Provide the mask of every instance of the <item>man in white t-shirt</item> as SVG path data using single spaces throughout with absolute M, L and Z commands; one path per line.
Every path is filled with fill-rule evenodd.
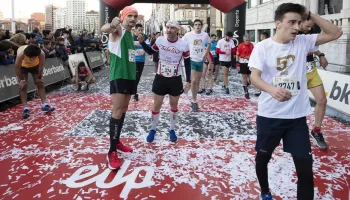
M 197 96 L 199 89 L 200 81 L 203 70 L 203 64 L 205 59 L 208 58 L 209 62 L 212 62 L 209 55 L 209 51 L 211 46 L 210 39 L 209 35 L 201 30 L 203 24 L 201 20 L 197 19 L 194 22 L 194 31 L 186 33 L 182 39 L 188 42 L 190 50 L 191 68 L 191 78 L 192 82 L 191 85 L 192 95 L 192 99 L 191 106 L 193 111 L 198 111 L 199 107 L 197 103 Z
M 272 197 L 269 189 L 268 176 L 268 163 L 274 150 L 279 144 L 282 138 L 284 151 L 292 154 L 298 178 L 298 186 L 297 199 L 313 199 L 314 195 L 314 188 L 312 166 L 312 155 L 308 127 L 306 121 L 306 116 L 312 113 L 307 92 L 307 81 L 305 64 L 306 62 L 306 56 L 310 51 L 314 51 L 317 46 L 339 38 L 342 34 L 342 30 L 338 27 L 305 9 L 302 5 L 290 3 L 285 3 L 278 6 L 275 12 L 275 17 L 276 33 L 273 37 L 256 44 L 249 61 L 249 66 L 252 72 L 251 77 L 252 84 L 262 91 L 258 101 L 257 129 L 257 139 L 255 148 L 257 152 L 256 161 L 256 171 L 261 189 L 261 199 L 270 200 Z M 323 31 L 319 34 L 307 35 L 297 35 L 303 18 L 314 21 Z
M 229 90 L 228 85 L 229 84 L 228 80 L 229 68 L 231 67 L 232 63 L 232 56 L 236 51 L 235 45 L 232 39 L 233 35 L 234 34 L 230 31 L 228 31 L 223 39 L 219 40 L 216 48 L 216 52 L 219 56 L 220 65 L 223 67 L 223 74 L 224 86 L 223 86 L 226 93 L 227 94 L 229 94 Z
M 144 41 L 143 35 L 139 35 L 138 40 L 145 51 L 149 54 L 153 54 L 159 52 L 158 70 L 153 83 L 152 89 L 154 100 L 153 104 L 151 121 L 152 125 L 151 129 L 146 139 L 149 142 L 153 142 L 156 131 L 156 127 L 159 121 L 161 109 L 165 95 L 169 94 L 169 103 L 171 108 L 170 113 L 170 121 L 169 136 L 171 142 L 177 142 L 177 137 L 174 130 L 177 117 L 178 107 L 178 103 L 180 96 L 184 91 L 181 75 L 182 75 L 182 69 L 181 62 L 182 58 L 189 61 L 189 47 L 187 42 L 178 38 L 179 25 L 177 21 L 171 20 L 166 23 L 166 36 L 162 36 L 158 37 L 154 44 L 150 48 Z M 185 93 L 190 89 L 190 65 L 185 63 L 186 75 L 186 83 Z

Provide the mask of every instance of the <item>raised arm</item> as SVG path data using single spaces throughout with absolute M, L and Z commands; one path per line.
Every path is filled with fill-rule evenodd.
M 121 22 L 119 17 L 115 17 L 112 21 L 111 23 L 108 23 L 102 26 L 101 31 L 109 34 L 112 33 L 118 35 L 120 35 L 121 31 L 121 27 L 120 26 Z
M 138 39 L 139 42 L 142 47 L 147 54 L 151 55 L 155 53 L 157 50 L 158 52 L 158 47 L 157 47 L 155 42 L 152 46 L 153 47 L 151 47 L 145 43 L 144 38 L 145 37 L 141 34 L 140 34 L 137 39 Z

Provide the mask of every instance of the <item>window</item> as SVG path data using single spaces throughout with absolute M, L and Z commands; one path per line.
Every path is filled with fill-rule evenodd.
M 204 11 L 201 11 L 201 17 L 204 18 Z
M 245 32 L 249 35 L 252 42 L 255 42 L 255 30 L 248 30 Z
M 192 17 L 192 11 L 188 11 L 188 17 Z
M 198 11 L 199 10 L 195 10 L 195 17 L 198 17 L 199 16 Z
M 267 2 L 271 0 L 260 0 L 260 4 L 266 3 Z
M 255 0 L 248 0 L 247 7 L 248 5 L 248 9 L 253 7 L 257 6 L 257 1 Z M 269 0 L 258 0 L 261 1 L 265 1 L 265 2 Z

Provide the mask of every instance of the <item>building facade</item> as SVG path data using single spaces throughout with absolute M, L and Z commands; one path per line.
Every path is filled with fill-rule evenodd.
M 33 19 L 37 21 L 45 21 L 45 14 L 43 13 L 32 13 L 31 15 L 31 19 Z
M 91 32 L 94 31 L 99 31 L 99 12 L 95 11 L 91 10 L 93 11 L 90 11 L 86 12 L 86 16 L 85 27 L 86 30 Z
M 85 28 L 86 14 L 86 9 L 87 7 L 86 0 L 67 0 L 66 13 L 66 20 L 67 24 L 74 32 L 78 32 L 84 29 Z
M 301 4 L 306 6 L 312 12 L 320 15 L 324 18 L 342 28 L 344 34 L 337 40 L 320 46 L 319 50 L 325 54 L 329 62 L 329 70 L 335 71 L 350 72 L 350 4 L 350 0 L 329 0 L 331 6 L 327 5 L 324 0 L 248 0 L 246 15 L 246 31 L 251 37 L 253 42 L 258 42 L 260 33 L 264 31 L 268 32 L 271 36 L 276 32 L 274 20 L 274 11 L 280 4 L 290 2 Z
M 46 30 L 50 30 L 53 31 L 54 25 L 54 10 L 55 10 L 58 8 L 53 5 L 54 4 L 50 4 L 45 7 L 45 28 Z
M 54 11 L 54 30 L 60 29 L 66 27 L 67 22 L 66 21 L 66 8 L 59 8 Z

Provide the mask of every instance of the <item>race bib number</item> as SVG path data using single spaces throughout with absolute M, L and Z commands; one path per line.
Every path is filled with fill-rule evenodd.
M 204 49 L 199 47 L 193 47 L 193 49 L 191 53 L 195 56 L 199 56 L 200 57 L 204 56 L 203 52 L 204 54 Z
M 290 91 L 293 96 L 298 95 L 300 92 L 300 83 L 298 78 L 294 77 L 275 77 L 273 80 L 273 85 L 276 87 L 280 87 L 285 89 L 289 91 Z
M 161 64 L 160 66 L 161 68 L 160 73 L 161 71 L 161 75 L 163 75 L 165 77 L 172 77 L 177 75 L 177 66 L 175 65 L 171 65 Z
M 136 51 L 135 50 L 129 49 L 128 53 L 129 55 L 129 62 L 135 62 Z
M 308 73 L 312 72 L 314 67 L 315 67 L 315 63 L 313 62 L 307 62 L 307 73 Z

